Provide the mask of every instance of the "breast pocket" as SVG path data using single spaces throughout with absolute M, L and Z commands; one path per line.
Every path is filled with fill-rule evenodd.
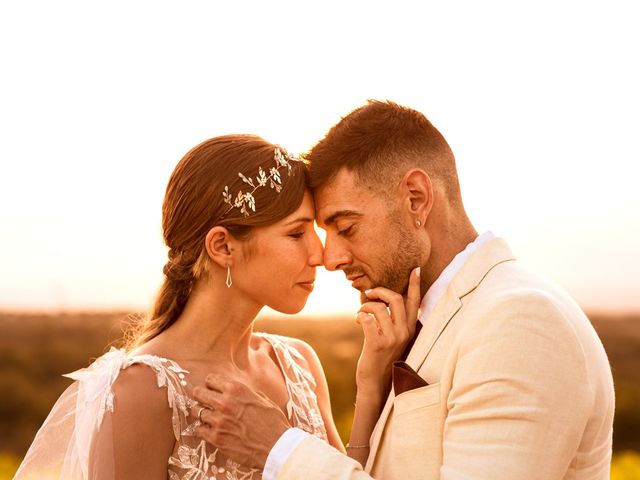
M 390 478 L 401 478 L 405 480 L 411 480 L 419 478 L 436 478 L 442 461 L 442 441 L 445 412 L 441 398 L 441 385 L 437 383 L 405 392 L 397 396 L 394 401 L 391 423 L 389 445 L 391 456 L 394 460 L 389 470 Z
M 405 392 L 397 396 L 394 400 L 394 418 L 410 413 L 415 410 L 423 408 L 431 407 L 440 403 L 440 383 L 436 383 Z

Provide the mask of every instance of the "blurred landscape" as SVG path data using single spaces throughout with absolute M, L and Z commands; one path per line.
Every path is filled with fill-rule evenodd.
M 60 376 L 86 366 L 113 345 L 117 346 L 127 323 L 125 312 L 46 315 L 0 313 L 0 432 L 0 480 L 11 478 L 19 462 L 56 399 L 72 381 Z M 604 344 L 609 356 L 616 386 L 616 417 L 614 427 L 614 450 L 616 457 L 611 477 L 620 480 L 640 477 L 640 359 L 640 315 L 607 316 L 594 314 L 590 317 Z M 350 317 L 325 319 L 299 317 L 294 319 L 276 318 L 261 318 L 255 329 L 304 339 L 315 348 L 323 364 L 330 388 L 334 418 L 344 442 L 348 439 L 355 396 L 354 372 L 362 341 L 360 330 Z

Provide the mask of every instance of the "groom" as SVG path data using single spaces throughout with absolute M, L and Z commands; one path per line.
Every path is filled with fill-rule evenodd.
M 454 158 L 445 139 L 420 112 L 388 102 L 371 101 L 343 118 L 308 154 L 318 224 L 327 232 L 324 259 L 326 269 L 341 270 L 359 291 L 380 285 L 404 293 L 412 266 L 421 265 L 422 301 L 418 320 L 422 327 L 405 361 L 419 376 L 419 382 L 401 393 L 395 383 L 372 435 L 365 469 L 324 442 L 297 429 L 286 429 L 281 411 L 265 402 L 259 409 L 244 409 L 239 419 L 245 427 L 227 436 L 223 450 L 251 457 L 259 467 L 266 461 L 263 479 L 382 479 L 386 480 L 433 479 L 608 479 L 611 452 L 614 393 L 609 363 L 601 343 L 586 316 L 564 291 L 521 268 L 505 241 L 487 232 L 479 236 L 465 213 Z M 254 392 L 229 383 L 239 404 L 256 398 Z M 216 445 L 216 427 L 202 434 Z

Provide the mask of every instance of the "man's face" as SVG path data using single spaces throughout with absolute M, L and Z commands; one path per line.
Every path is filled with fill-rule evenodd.
M 332 180 L 318 190 L 315 195 L 316 209 L 316 221 L 326 232 L 324 263 L 328 270 L 342 270 L 354 288 L 361 291 L 382 286 L 403 294 L 406 289 L 410 272 L 420 263 L 420 252 L 417 245 L 413 240 L 413 232 L 409 229 L 406 215 L 397 205 L 395 186 L 389 186 L 395 190 L 391 193 L 391 200 L 385 199 L 382 195 L 359 184 L 354 174 L 343 168 Z

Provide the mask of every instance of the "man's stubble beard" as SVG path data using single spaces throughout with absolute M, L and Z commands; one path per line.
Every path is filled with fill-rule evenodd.
M 389 289 L 398 293 L 405 294 L 408 286 L 409 276 L 412 270 L 420 265 L 421 252 L 417 243 L 414 238 L 397 219 L 391 217 L 390 221 L 393 231 L 397 232 L 394 246 L 390 249 L 389 254 L 381 258 L 379 266 L 376 270 L 376 279 L 371 278 L 372 288 L 379 287 L 383 287 Z M 361 304 L 369 300 L 361 292 Z

